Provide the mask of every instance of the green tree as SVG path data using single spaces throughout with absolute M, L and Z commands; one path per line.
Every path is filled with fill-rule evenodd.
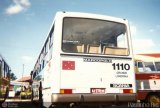
M 17 78 L 14 73 L 11 72 L 10 75 L 10 80 L 16 80 Z

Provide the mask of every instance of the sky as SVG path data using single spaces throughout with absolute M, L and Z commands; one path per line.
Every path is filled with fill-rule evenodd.
M 12 70 L 19 79 L 23 75 L 29 75 L 34 66 L 35 62 L 38 57 L 46 38 L 53 20 L 54 16 L 57 11 L 64 11 L 81 12 L 99 14 L 117 17 L 124 18 L 129 21 L 131 30 L 133 47 L 133 51 L 135 54 L 144 53 L 160 53 L 160 12 L 160 0 L 0 0 L 0 53 L 5 59 L 10 66 Z

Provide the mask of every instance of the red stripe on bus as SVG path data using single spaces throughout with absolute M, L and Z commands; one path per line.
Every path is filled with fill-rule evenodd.
M 160 73 L 137 73 L 136 76 L 136 80 L 143 80 L 156 79 L 160 79 Z

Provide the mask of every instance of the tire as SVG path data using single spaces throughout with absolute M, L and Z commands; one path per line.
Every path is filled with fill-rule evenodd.
M 9 94 L 9 87 L 7 87 L 5 92 L 4 99 L 2 102 L 2 103 L 5 102 L 5 101 L 7 98 Z
M 2 98 L 4 99 L 0 101 L 0 108 L 3 108 L 2 105 L 5 101 L 7 98 L 9 94 L 9 87 L 7 87 L 5 93 L 4 97 Z
M 39 107 L 42 108 L 43 108 L 43 100 L 42 96 L 43 98 L 42 89 L 42 82 L 40 82 L 39 91 L 39 100 L 38 104 L 39 102 Z
M 33 98 L 34 98 L 33 94 L 33 90 L 32 88 L 31 95 L 31 101 L 33 104 Z
M 6 90 L 6 95 L 5 93 L 4 101 L 8 98 L 9 92 L 9 87 L 7 87 Z
M 155 107 L 160 105 L 160 96 L 157 94 L 149 94 L 149 96 L 147 96 L 147 102 L 150 103 L 151 107 Z

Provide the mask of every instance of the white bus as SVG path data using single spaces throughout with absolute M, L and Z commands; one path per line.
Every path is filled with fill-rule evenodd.
M 7 97 L 9 92 L 10 78 L 11 68 L 10 67 L 2 55 L 0 53 L 0 107 L 1 105 L 1 104 L 5 101 Z
M 134 61 L 133 57 L 131 41 L 129 25 L 127 20 L 108 16 L 85 13 L 71 12 L 57 12 L 50 31 L 43 47 L 37 60 L 33 70 L 31 73 L 33 81 L 32 85 L 33 89 L 33 100 L 37 100 L 43 102 L 44 106 L 48 106 L 48 104 L 68 103 L 101 103 L 122 102 L 135 101 L 136 99 L 135 77 L 134 68 Z

